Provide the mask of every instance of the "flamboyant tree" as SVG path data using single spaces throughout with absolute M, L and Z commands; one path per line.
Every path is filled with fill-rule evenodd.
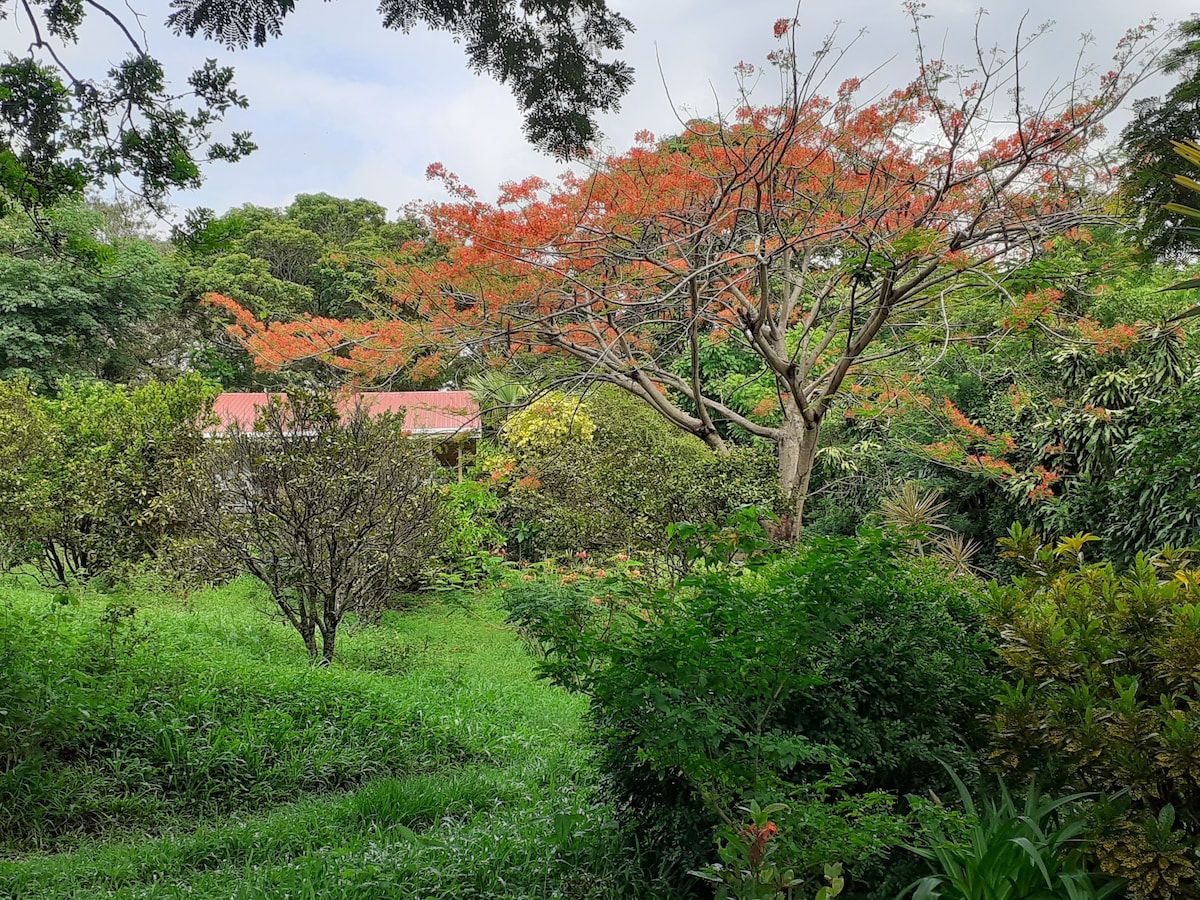
M 744 103 L 731 117 L 691 121 L 679 136 L 657 141 L 645 132 L 631 151 L 599 160 L 586 175 L 567 174 L 554 186 L 536 177 L 504 186 L 497 204 L 486 204 L 439 165 L 429 169 L 457 199 L 424 208 L 432 238 L 446 248 L 444 255 L 387 267 L 396 300 L 387 317 L 371 322 L 303 321 L 264 325 L 227 300 L 215 299 L 237 317 L 234 329 L 264 367 L 315 356 L 363 377 L 379 376 L 401 365 L 435 373 L 442 360 L 469 354 L 491 360 L 546 359 L 559 374 L 618 385 L 720 453 L 733 430 L 775 443 L 782 486 L 795 500 L 794 527 L 798 529 L 822 424 L 849 380 L 869 377 L 872 365 L 897 349 L 879 340 L 930 326 L 948 328 L 944 308 L 961 285 L 1002 278 L 1051 236 L 1086 221 L 1097 171 L 1089 152 L 1103 118 L 1116 108 L 1156 52 L 1145 28 L 1131 31 L 1118 47 L 1113 68 L 1087 86 L 1078 79 L 1033 100 L 1023 80 L 1027 38 L 1008 56 L 978 50 L 974 67 L 960 69 L 919 54 L 917 77 L 899 89 L 868 99 L 859 79 L 846 80 L 831 98 L 817 92 L 835 59 L 828 41 L 807 72 L 795 66 L 795 46 L 774 55 L 785 99 L 772 107 Z M 701 362 L 705 351 L 727 341 L 755 361 L 743 384 L 770 385 L 768 401 L 748 410 L 727 378 L 716 382 Z M 782 19 L 775 32 L 786 41 L 794 22 Z

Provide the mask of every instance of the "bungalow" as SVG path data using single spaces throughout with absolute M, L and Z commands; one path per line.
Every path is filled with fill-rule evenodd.
M 466 391 L 412 391 L 408 392 L 360 392 L 353 395 L 354 399 L 362 401 L 372 413 L 404 413 L 404 430 L 414 435 L 426 437 L 432 441 L 435 455 L 442 464 L 461 467 L 464 454 L 473 451 L 481 435 L 480 409 Z M 221 433 L 231 428 L 238 430 L 252 430 L 260 407 L 264 406 L 272 395 L 265 393 L 221 393 L 214 402 L 215 423 L 206 429 L 205 434 Z

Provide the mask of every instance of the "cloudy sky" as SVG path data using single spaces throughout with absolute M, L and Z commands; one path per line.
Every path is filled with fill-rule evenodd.
M 178 207 L 209 206 L 219 212 L 243 203 L 283 207 L 297 193 L 320 192 L 373 199 L 394 211 L 410 201 L 438 196 L 438 188 L 425 180 L 425 167 L 438 160 L 489 199 L 500 183 L 533 174 L 552 176 L 560 168 L 523 141 L 520 110 L 505 87 L 467 70 L 462 50 L 444 35 L 418 31 L 407 35 L 383 30 L 373 3 L 351 0 L 327 3 L 306 0 L 286 22 L 283 36 L 265 47 L 230 53 L 215 44 L 175 37 L 158 25 L 166 16 L 166 3 L 129 0 L 141 14 L 151 50 L 178 81 L 207 56 L 237 67 L 237 85 L 250 98 L 250 109 L 229 115 L 230 127 L 251 130 L 260 150 L 240 163 L 211 165 L 204 188 L 175 196 Z M 623 150 L 640 128 L 664 135 L 678 129 L 679 118 L 727 108 L 737 93 L 733 67 L 740 61 L 760 63 L 775 46 L 772 23 L 797 12 L 794 3 L 765 0 L 617 0 L 613 4 L 637 26 L 622 55 L 636 70 L 636 83 L 618 113 L 602 118 L 606 146 Z M 1050 19 L 1057 25 L 1030 53 L 1030 80 L 1066 79 L 1085 31 L 1096 39 L 1089 58 L 1105 70 L 1115 44 L 1126 29 L 1154 13 L 1169 22 L 1192 14 L 1188 0 L 1045 0 L 1031 9 L 1028 0 L 992 0 L 982 26 L 984 44 L 1010 46 L 1022 15 L 1027 30 Z M 891 60 L 868 84 L 877 92 L 901 83 L 913 74 L 914 39 L 899 0 L 804 0 L 799 9 L 799 51 L 806 55 L 837 24 L 840 45 L 857 38 L 839 71 L 842 76 L 860 75 Z M 925 46 L 942 47 L 947 59 L 968 59 L 979 0 L 926 0 Z M 101 66 L 124 52 L 115 32 L 93 21 L 74 52 L 84 65 Z M 0 35 L 14 50 L 25 42 L 8 21 Z M 1161 80 L 1138 89 L 1135 95 L 1162 92 Z

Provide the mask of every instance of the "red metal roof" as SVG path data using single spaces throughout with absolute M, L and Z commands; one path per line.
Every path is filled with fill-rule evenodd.
M 479 408 L 466 391 L 415 391 L 411 392 L 361 392 L 348 395 L 342 405 L 348 411 L 356 400 L 361 399 L 371 412 L 404 412 L 404 429 L 415 434 L 436 434 L 445 435 L 459 433 L 476 436 L 480 433 Z M 252 431 L 259 407 L 264 406 L 272 395 L 265 393 L 222 393 L 215 399 L 214 412 L 220 424 L 207 429 L 208 433 L 220 432 L 232 427 L 238 430 Z

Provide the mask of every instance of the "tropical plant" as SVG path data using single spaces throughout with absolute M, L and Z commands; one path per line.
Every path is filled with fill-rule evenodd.
M 1190 167 L 1175 151 L 1174 143 L 1182 136 L 1194 133 L 1191 125 L 1200 108 L 1200 18 L 1193 16 L 1177 25 L 1179 41 L 1167 56 L 1163 66 L 1164 73 L 1176 75 L 1179 79 L 1163 96 L 1140 99 L 1133 104 L 1133 117 L 1121 132 L 1121 147 L 1127 159 L 1127 166 L 1123 174 L 1121 196 L 1126 209 L 1136 215 L 1138 243 L 1151 255 L 1185 259 L 1196 248 L 1196 228 L 1186 226 L 1177 205 L 1188 202 L 1187 185 L 1177 181 L 1173 176 L 1189 174 Z
M 1141 547 L 1167 545 L 1200 545 L 1200 451 L 1200 382 L 1191 381 L 1149 411 L 1145 422 L 1122 452 L 1119 468 L 1105 484 L 1109 546 L 1120 559 L 1131 559 Z
M 1138 554 L 1125 571 L 1108 562 L 1085 562 L 1085 553 L 1098 539 L 1086 534 L 1047 544 L 1033 530 L 1014 525 L 1001 553 L 1023 570 L 1010 586 L 994 588 L 991 618 L 1000 635 L 999 653 L 1010 671 L 993 720 L 995 761 L 1009 771 L 1036 771 L 1046 785 L 1111 795 L 1129 791 L 1121 802 L 1097 807 L 1096 839 L 1088 851 L 1101 872 L 1126 879 L 1133 897 L 1180 898 L 1193 896 L 1198 875 L 1196 854 L 1200 847 L 1200 708 L 1194 700 L 1195 674 L 1200 664 L 1200 573 L 1193 554 L 1172 550 Z
M 916 552 L 923 553 L 924 544 L 930 540 L 935 530 L 944 529 L 941 514 L 948 502 L 938 499 L 939 492 L 935 489 L 923 489 L 918 483 L 910 481 L 905 483 L 900 492 L 884 498 L 880 505 L 884 524 L 896 529 Z
M 998 782 L 996 794 L 979 809 L 964 783 L 951 771 L 963 810 L 951 812 L 940 803 L 913 798 L 920 842 L 908 848 L 928 861 L 934 871 L 910 886 L 912 900 L 1027 900 L 1033 898 L 1068 900 L 1100 900 L 1120 892 L 1124 884 L 1118 879 L 1100 877 L 1090 869 L 1084 855 L 1086 822 L 1076 806 L 1091 795 L 1080 793 L 1047 800 L 1033 782 L 1026 790 L 1023 804 L 1019 806 L 1003 782 Z

